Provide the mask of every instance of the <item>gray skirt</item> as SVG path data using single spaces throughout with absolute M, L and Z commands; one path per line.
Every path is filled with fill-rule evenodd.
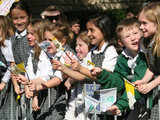
M 36 112 L 33 111 L 32 113 L 33 117 L 34 120 L 63 120 L 66 109 L 66 106 L 65 93 L 62 92 L 57 89 L 59 88 L 49 88 L 51 89 L 41 91 L 39 94 L 40 109 L 41 107 L 40 111 Z
M 13 85 L 11 84 L 11 80 L 6 86 L 4 90 L 0 92 L 0 97 L 1 99 L 0 104 L 1 102 L 0 109 L 0 120 L 14 120 L 18 119 L 16 117 L 16 109 L 17 103 L 15 97 L 16 99 L 16 94 L 14 92 Z

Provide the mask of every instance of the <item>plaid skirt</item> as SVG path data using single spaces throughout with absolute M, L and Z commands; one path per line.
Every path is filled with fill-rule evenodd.
M 160 90 L 159 92 L 160 88 L 159 90 L 160 86 L 156 87 L 153 91 L 153 106 L 151 110 L 151 113 L 150 120 L 160 120 L 160 116 L 159 118 L 160 114 L 160 94 L 159 96 L 160 92 Z
M 41 108 L 40 111 L 36 112 L 34 112 L 32 113 L 33 117 L 34 120 L 62 120 L 64 119 L 64 115 L 66 110 L 66 104 L 65 95 L 64 93 L 58 94 L 61 92 L 58 92 L 56 88 L 49 88 L 51 89 L 41 91 L 39 96 L 40 108 Z
M 6 87 L 0 94 L 0 98 L 4 98 L 2 99 L 1 100 L 0 115 L 0 120 L 17 120 L 16 115 L 16 107 L 17 105 L 15 97 L 16 96 L 14 92 L 13 85 L 12 86 L 11 82 L 9 82 Z

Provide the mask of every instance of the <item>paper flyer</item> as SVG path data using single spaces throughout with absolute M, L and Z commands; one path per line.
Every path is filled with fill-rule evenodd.
M 102 112 L 106 112 L 110 106 L 111 106 L 116 102 L 117 98 L 117 88 L 111 88 L 109 89 L 97 90 L 96 93 L 97 94 L 101 95 L 100 96 L 100 100 L 99 98 L 100 104 L 100 111 Z
M 99 103 L 99 101 L 95 99 L 90 96 L 86 95 L 88 96 L 85 96 L 85 111 L 86 113 L 95 112 L 96 110 L 96 108 Z
M 16 0 L 1 0 L 0 5 L 0 15 L 6 16 L 9 12 L 10 8 L 12 5 Z
M 100 90 L 100 85 L 98 84 L 84 84 L 85 105 L 85 110 L 90 113 L 92 113 L 96 112 L 96 114 L 99 114 L 107 111 L 109 107 L 113 105 L 116 102 L 117 98 L 117 88 L 104 89 Z M 94 112 L 93 110 L 89 110 L 89 106 L 90 108 L 90 109 L 94 107 Z M 90 106 L 91 102 L 92 104 L 94 104 Z M 93 103 L 92 102 L 95 102 L 95 104 Z M 98 102 L 99 104 L 96 103 Z M 95 107 L 96 105 L 96 109 Z

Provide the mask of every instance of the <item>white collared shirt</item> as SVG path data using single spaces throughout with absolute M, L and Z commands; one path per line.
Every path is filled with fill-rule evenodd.
M 37 69 L 36 75 L 33 71 L 32 57 L 31 54 L 29 56 L 26 68 L 27 73 L 26 75 L 27 79 L 29 77 L 30 80 L 35 79 L 39 77 L 40 77 L 44 80 L 46 81 L 50 79 L 53 74 L 52 65 L 53 64 L 51 64 L 49 59 L 44 51 L 41 51 L 39 58 Z M 27 75 L 28 73 L 28 77 Z
M 5 47 L 1 46 L 1 49 L 4 56 L 6 60 L 6 61 L 10 63 L 10 62 L 14 62 L 14 59 L 12 51 L 12 47 L 11 40 L 9 39 L 7 39 L 4 41 Z M 7 83 L 9 81 L 10 77 L 10 72 L 11 71 L 7 70 L 2 79 L 3 82 Z
M 27 30 L 25 29 L 24 31 L 19 34 L 16 30 L 15 35 L 15 37 L 19 38 L 23 37 L 27 34 Z
M 112 46 L 109 46 L 106 50 L 104 54 L 105 57 L 102 63 L 102 68 L 105 69 L 112 71 L 114 70 L 115 64 L 116 64 L 118 55 L 114 46 L 110 45 Z M 101 50 L 98 51 L 98 49 L 93 50 L 94 55 L 95 54 L 99 54 L 103 52 L 108 44 L 109 43 L 105 42 L 102 47 Z M 90 60 L 88 61 L 92 61 L 91 58 L 92 51 L 90 51 L 85 59 Z
M 137 55 L 133 57 L 127 49 L 124 49 L 122 52 L 123 55 L 127 58 L 128 58 L 128 63 L 127 61 L 128 66 L 131 70 L 131 73 L 134 74 L 134 69 L 136 66 L 136 61 L 139 55 L 138 53 Z

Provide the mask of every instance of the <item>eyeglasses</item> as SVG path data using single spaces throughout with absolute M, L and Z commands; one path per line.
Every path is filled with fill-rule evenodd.
M 59 15 L 55 16 L 46 16 L 44 17 L 50 21 L 56 20 L 56 22 L 59 18 Z

